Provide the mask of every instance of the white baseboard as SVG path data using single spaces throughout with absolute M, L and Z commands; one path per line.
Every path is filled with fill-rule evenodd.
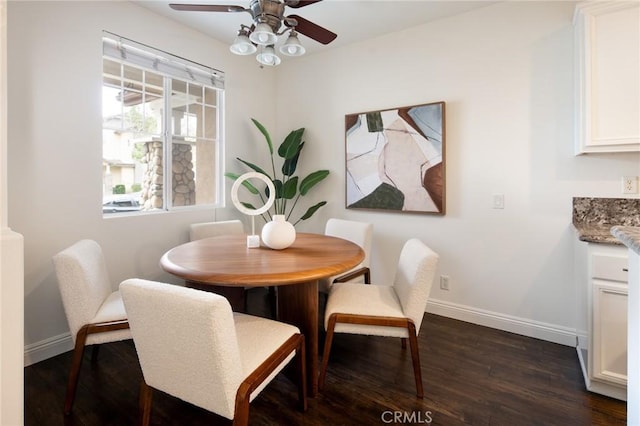
M 551 324 L 525 319 L 457 304 L 440 300 L 430 299 L 427 305 L 426 312 L 518 334 L 572 347 L 576 347 L 576 330 Z M 42 361 L 73 349 L 73 343 L 69 332 L 26 346 L 25 345 L 24 364 L 26 366 Z
M 571 328 L 531 320 L 484 310 L 472 307 L 434 299 L 429 299 L 426 310 L 426 312 L 497 329 L 547 341 L 573 347 L 576 347 L 576 330 Z
M 70 333 L 69 332 L 56 336 L 25 346 L 24 353 L 24 365 L 25 367 L 58 355 L 73 349 L 73 342 Z
M 577 346 L 581 348 L 587 348 L 588 346 L 588 335 L 586 331 L 577 331 Z

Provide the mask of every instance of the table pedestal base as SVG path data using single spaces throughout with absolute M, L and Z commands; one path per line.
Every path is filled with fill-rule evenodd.
M 317 396 L 318 388 L 318 280 L 299 284 L 278 286 L 277 292 L 278 310 L 278 320 L 295 325 L 298 327 L 305 336 L 308 385 L 308 394 L 311 398 Z

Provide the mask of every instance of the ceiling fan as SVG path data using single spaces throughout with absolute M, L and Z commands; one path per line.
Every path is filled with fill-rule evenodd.
M 298 15 L 292 15 L 284 16 L 286 7 L 297 9 L 309 5 L 320 2 L 322 0 L 251 0 L 248 8 L 237 5 L 174 4 L 168 4 L 172 9 L 180 11 L 223 12 L 246 12 L 250 14 L 253 22 L 251 26 L 242 25 L 235 40 L 230 49 L 234 54 L 244 55 L 253 54 L 260 46 L 261 50 L 257 56 L 258 61 L 265 65 L 276 65 L 281 61 L 275 54 L 273 47 L 277 41 L 277 37 L 289 31 L 289 36 L 285 43 L 280 47 L 280 52 L 289 56 L 300 56 L 306 51 L 297 38 L 298 32 L 318 42 L 326 45 L 333 41 L 338 35 Z

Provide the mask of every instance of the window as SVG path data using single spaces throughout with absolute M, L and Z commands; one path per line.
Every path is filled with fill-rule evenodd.
M 103 32 L 103 83 L 102 87 L 103 141 L 102 183 L 103 187 L 103 214 L 108 215 L 123 213 L 174 210 L 206 206 L 221 206 L 223 201 L 223 119 L 224 73 L 109 33 Z

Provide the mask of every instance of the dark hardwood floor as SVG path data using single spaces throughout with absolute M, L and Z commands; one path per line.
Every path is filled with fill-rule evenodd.
M 426 314 L 419 337 L 425 396 L 423 400 L 416 399 L 410 352 L 402 349 L 398 339 L 342 335 L 335 335 L 324 392 L 310 400 L 307 413 L 296 411 L 296 387 L 284 376 L 277 377 L 251 404 L 250 423 L 257 425 L 373 425 L 377 424 L 492 425 L 626 425 L 626 403 L 586 391 L 574 348 L 555 344 L 433 315 Z M 71 351 L 25 368 L 25 425 L 135 425 L 138 420 L 138 393 L 141 374 L 133 344 L 129 341 L 103 345 L 98 362 L 92 365 L 90 361 L 91 350 L 86 351 L 73 413 L 65 418 L 62 411 Z M 157 391 L 154 395 L 152 425 L 228 425 L 227 420 Z M 250 292 L 248 312 L 267 316 L 268 310 L 266 289 Z

